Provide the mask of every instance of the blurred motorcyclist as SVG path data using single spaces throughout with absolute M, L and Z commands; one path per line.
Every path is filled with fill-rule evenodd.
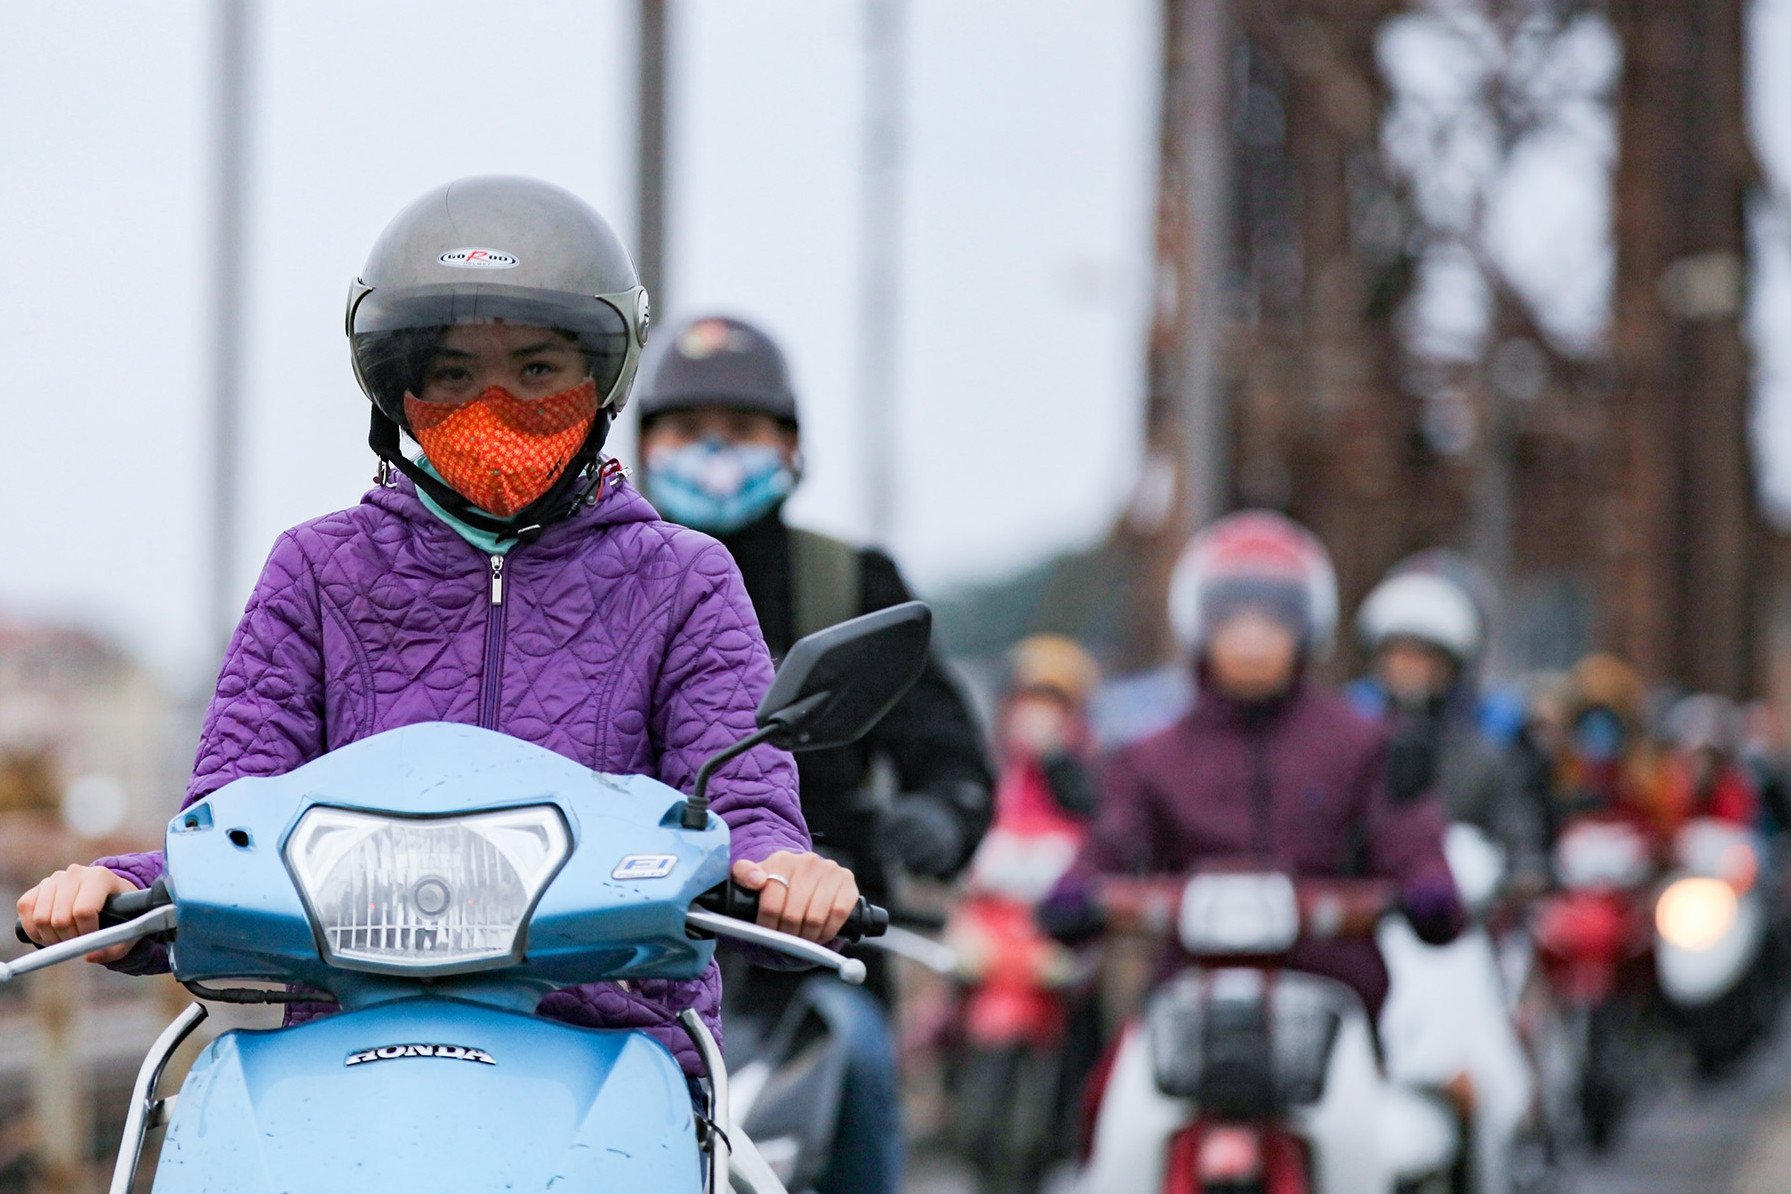
M 1740 714 L 1733 702 L 1716 694 L 1697 694 L 1683 698 L 1669 712 L 1666 732 L 1673 753 L 1667 762 L 1661 817 L 1666 831 L 1676 831 L 1692 818 L 1713 818 L 1755 831 L 1760 822 L 1760 803 L 1752 777 L 1740 758 Z
M 1195 669 L 1199 694 L 1192 710 L 1167 730 L 1115 751 L 1105 766 L 1095 827 L 1077 867 L 1052 896 L 1048 910 L 1054 923 L 1071 932 L 1098 874 L 1182 873 L 1206 860 L 1254 857 L 1304 877 L 1382 877 L 1397 883 L 1404 912 L 1422 939 L 1438 944 L 1452 939 L 1462 926 L 1462 911 L 1443 851 L 1441 807 L 1416 791 L 1393 796 L 1386 782 L 1386 736 L 1311 674 L 1313 660 L 1326 649 L 1337 620 L 1335 579 L 1327 552 L 1309 532 L 1277 513 L 1251 510 L 1224 518 L 1195 537 L 1175 570 L 1170 612 L 1175 633 Z M 1338 979 L 1354 989 L 1374 1016 L 1386 998 L 1387 974 L 1376 946 L 1368 941 L 1301 942 L 1289 960 L 1292 967 Z
M 1368 877 L 1390 881 L 1406 917 L 1424 940 L 1442 944 L 1460 931 L 1464 916 L 1443 850 L 1441 805 L 1417 793 L 1395 800 L 1386 785 L 1386 741 L 1382 730 L 1312 676 L 1312 663 L 1327 647 L 1338 616 L 1335 580 L 1328 554 L 1309 532 L 1279 514 L 1252 510 L 1222 519 L 1194 537 L 1174 572 L 1170 593 L 1172 626 L 1197 675 L 1194 707 L 1171 727 L 1116 751 L 1104 766 L 1096 825 L 1077 865 L 1051 895 L 1042 915 L 1061 936 L 1072 937 L 1100 930 L 1103 876 L 1186 875 L 1203 864 L 1263 866 L 1302 881 Z M 1376 1075 L 1365 1038 L 1388 993 L 1387 969 L 1371 937 L 1302 937 L 1277 957 L 1286 968 L 1332 978 L 1352 989 L 1368 1011 L 1349 1074 L 1314 1121 L 1328 1166 L 1374 1183 L 1411 1121 L 1412 1100 Z M 1129 1030 L 1114 1054 L 1093 1137 L 1086 1188 L 1103 1192 L 1160 1188 L 1168 1149 L 1165 1135 L 1183 1121 L 1180 1110 L 1151 1100 L 1147 1033 Z M 1165 980 L 1186 968 L 1186 956 L 1178 943 L 1165 950 L 1160 973 Z
M 1572 811 L 1601 813 L 1628 821 L 1658 845 L 1664 845 L 1670 828 L 1666 817 L 1665 792 L 1666 775 L 1661 753 L 1647 730 L 1647 688 L 1640 674 L 1623 660 L 1606 653 L 1595 653 L 1580 660 L 1569 673 L 1564 699 L 1567 734 L 1557 769 L 1557 791 Z
M 783 352 L 764 331 L 740 319 L 708 315 L 672 329 L 657 356 L 648 358 L 639 400 L 644 493 L 666 518 L 719 537 L 738 563 L 768 645 L 779 659 L 797 639 L 843 620 L 906 601 L 911 593 L 888 555 L 786 525 L 782 505 L 802 477 L 799 409 Z M 928 877 L 949 878 L 964 866 L 989 822 L 991 781 L 973 714 L 936 658 L 920 679 L 869 735 L 849 747 L 803 754 L 799 765 L 802 805 L 818 848 L 853 868 L 868 899 L 887 904 L 895 866 Z M 886 968 L 872 955 L 870 993 L 834 983 L 830 994 L 854 1026 L 835 1156 L 819 1187 L 825 1191 L 882 1191 L 899 1189 L 902 1140 L 894 1051 L 885 1013 L 893 988 Z M 724 972 L 728 1016 L 776 1015 L 805 977 L 739 967 Z M 878 809 L 869 798 L 873 766 L 887 763 L 898 788 L 887 808 Z
M 1565 672 L 1547 671 L 1533 674 L 1523 682 L 1521 720 L 1511 745 L 1513 766 L 1530 807 L 1537 809 L 1542 819 L 1544 853 L 1551 854 L 1568 809 L 1557 789 L 1561 778 L 1561 761 L 1565 758 L 1570 738 L 1568 702 L 1570 684 Z
M 1481 731 L 1476 698 L 1477 675 L 1485 640 L 1485 615 L 1465 587 L 1440 571 L 1400 566 L 1369 594 L 1358 613 L 1357 631 L 1370 661 L 1370 674 L 1350 689 L 1359 708 L 1385 721 L 1390 735 L 1389 784 L 1395 797 L 1433 790 L 1441 798 L 1450 821 L 1473 826 L 1504 850 L 1514 881 L 1536 887 L 1545 873 L 1544 815 L 1521 788 L 1514 767 Z
M 1095 749 L 1086 709 L 1100 679 L 1097 664 L 1069 638 L 1046 634 L 1028 637 L 1014 648 L 995 724 L 1000 769 L 994 823 L 971 862 L 962 899 L 952 915 L 946 938 L 958 954 L 963 986 L 957 1002 L 951 1059 L 954 1135 L 966 1160 L 978 1171 L 984 1190 L 1011 1193 L 1039 1189 L 1049 1164 L 1068 1155 L 1076 1094 L 1101 1051 L 1100 1014 L 1086 968 L 1071 950 L 1047 937 L 1035 921 L 1034 907 L 1076 859 L 1095 803 L 1090 757 Z
M 1095 795 L 1088 765 L 1094 741 L 1087 719 L 1087 705 L 1100 681 L 1099 670 L 1093 659 L 1072 639 L 1043 633 L 1023 640 L 1012 651 L 1009 679 L 998 716 L 997 740 L 1002 768 L 995 808 L 996 824 L 1026 831 L 1048 827 L 1081 837 L 1084 822 L 1093 811 Z
M 1740 721 L 1741 730 L 1740 757 L 1751 775 L 1760 798 L 1765 819 L 1763 830 L 1772 837 L 1782 835 L 1791 825 L 1791 775 L 1787 774 L 1786 734 L 1784 720 L 1770 701 L 1760 700 L 1749 703 L 1742 711 Z
M 1468 900 L 1489 902 L 1500 872 L 1516 891 L 1541 892 L 1546 876 L 1542 813 L 1527 800 L 1514 770 L 1481 731 L 1474 689 L 1485 636 L 1484 608 L 1441 568 L 1399 566 L 1365 600 L 1357 619 L 1358 634 L 1370 658 L 1371 674 L 1351 688 L 1361 708 L 1385 720 L 1392 737 L 1388 780 L 1393 793 L 1433 792 L 1441 798 L 1451 821 L 1450 857 Z M 1477 1191 L 1492 1194 L 1509 1189 L 1512 1151 L 1533 1094 L 1529 1065 L 1511 1019 L 1504 981 L 1491 937 L 1477 929 L 1442 949 L 1420 946 L 1399 925 L 1384 926 L 1381 941 L 1394 982 L 1382 1026 L 1390 1072 L 1408 1081 L 1452 1089 L 1475 1127 L 1471 1137 Z M 1433 1013 L 1438 1004 L 1452 1008 L 1446 1019 Z

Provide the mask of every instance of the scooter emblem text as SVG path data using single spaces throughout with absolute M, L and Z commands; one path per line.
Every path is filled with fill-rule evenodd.
M 350 1054 L 345 1061 L 345 1066 L 353 1066 L 365 1063 L 406 1058 L 432 1057 L 466 1061 L 495 1066 L 495 1059 L 483 1050 L 464 1046 L 444 1044 L 412 1043 L 379 1047 Z
M 612 880 L 643 880 L 661 878 L 671 874 L 677 865 L 677 856 L 670 854 L 640 854 L 625 856 L 612 871 Z

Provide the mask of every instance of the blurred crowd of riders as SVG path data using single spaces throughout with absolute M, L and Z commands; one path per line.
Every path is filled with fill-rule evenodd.
M 1537 955 L 1595 947 L 1542 940 L 1563 834 L 1580 822 L 1624 826 L 1646 854 L 1638 888 L 1670 874 L 1688 825 L 1727 824 L 1754 850 L 1749 883 L 1777 874 L 1775 844 L 1789 824 L 1783 729 L 1772 710 L 1710 694 L 1663 694 L 1620 658 L 1593 653 L 1564 671 L 1495 682 L 1485 673 L 1498 596 L 1471 560 L 1439 548 L 1405 559 L 1343 620 L 1327 551 L 1309 532 L 1278 514 L 1251 510 L 1203 528 L 1183 555 L 1166 613 L 1194 680 L 1188 709 L 1162 711 L 1168 727 L 1136 741 L 1100 741 L 1096 728 L 1104 681 L 1098 663 L 1071 638 L 1038 634 L 1012 648 L 986 737 L 952 675 L 938 662 L 866 744 L 801 760 L 803 804 L 818 845 L 853 867 L 870 898 L 901 904 L 907 876 L 956 886 L 949 918 L 912 917 L 949 947 L 950 979 L 897 1017 L 897 984 L 885 959 L 868 996 L 829 981 L 737 969 L 726 979 L 730 1023 L 766 1025 L 806 998 L 826 1009 L 844 1059 L 835 1133 L 814 1165 L 816 1189 L 899 1189 L 903 1162 L 897 1023 L 943 1071 L 950 1109 L 940 1136 L 995 1189 L 1029 1190 L 1094 1146 L 1100 1097 L 1146 982 L 1116 985 L 1096 882 L 1100 875 L 1185 872 L 1213 859 L 1257 858 L 1301 876 L 1371 876 L 1390 881 L 1418 952 L 1443 946 L 1474 922 L 1494 936 L 1499 966 L 1489 1003 L 1511 1043 L 1500 1061 L 1448 1060 L 1433 1077 L 1466 1115 L 1494 1115 L 1478 1132 L 1505 1143 L 1464 1188 L 1518 1188 L 1522 1169 L 1555 1164 L 1567 1138 L 1608 1140 L 1616 1097 L 1590 1079 L 1584 1039 L 1565 1076 L 1553 1075 L 1534 1003 L 1555 974 Z M 708 315 L 674 328 L 642 376 L 642 489 L 666 517 L 718 535 L 739 561 L 774 655 L 810 630 L 909 596 L 890 557 L 786 525 L 782 504 L 802 477 L 801 419 L 784 354 L 765 332 L 739 319 Z M 1398 962 L 1390 996 L 1384 939 L 1316 943 L 1288 964 L 1345 983 L 1382 1022 L 1379 1048 L 1396 1055 L 1401 996 Z M 1456 857 L 1444 857 L 1445 826 L 1469 827 L 1496 853 L 1497 893 L 1468 896 Z M 1323 679 L 1341 622 L 1357 636 L 1367 673 L 1341 689 Z M 1544 991 L 1560 1021 L 1574 993 Z M 1782 897 L 1770 903 L 1773 926 L 1786 920 Z M 1514 1151 L 1520 1137 L 1536 1146 L 1527 1162 Z

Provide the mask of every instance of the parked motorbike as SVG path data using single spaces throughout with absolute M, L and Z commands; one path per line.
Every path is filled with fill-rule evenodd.
M 1533 938 L 1549 995 L 1566 1027 L 1558 1047 L 1570 1059 L 1553 1067 L 1554 1073 L 1567 1075 L 1570 1089 L 1564 1090 L 1545 1076 L 1544 1096 L 1553 1117 L 1571 1113 L 1595 1150 L 1607 1149 L 1642 1079 L 1642 1043 L 1654 1011 L 1654 941 L 1652 885 L 1656 870 L 1651 848 L 1643 832 L 1622 819 L 1590 815 L 1571 822 L 1558 838 L 1553 861 L 1558 891 L 1539 905 Z
M 708 810 L 706 786 L 718 765 L 765 741 L 796 749 L 839 746 L 867 731 L 913 681 L 924 663 L 931 615 L 915 602 L 832 627 L 795 645 L 758 712 L 759 730 L 706 761 L 688 798 L 649 777 L 597 774 L 545 749 L 475 727 L 435 723 L 407 726 L 344 747 L 281 777 L 240 779 L 180 812 L 166 831 L 167 876 L 153 888 L 109 900 L 106 928 L 0 967 L 0 983 L 117 944 L 170 939 L 173 974 L 203 1001 L 335 1001 L 341 1012 L 277 1031 L 228 1031 L 203 1049 L 178 1095 L 156 1094 L 164 1065 L 206 1014 L 196 1003 L 169 1024 L 142 1065 L 110 1189 L 128 1191 L 149 1129 L 167 1124 L 153 1187 L 162 1194 L 186 1191 L 605 1189 L 778 1192 L 783 1188 L 731 1117 L 728 1072 L 714 1039 L 693 1011 L 678 1017 L 706 1071 L 699 1091 L 666 1050 L 641 1031 L 577 1028 L 533 1014 L 544 993 L 571 984 L 696 978 L 721 936 L 832 969 L 847 981 L 863 981 L 863 962 L 753 924 L 757 898 L 729 883 L 728 827 Z M 860 902 L 849 931 L 875 934 L 885 914 Z M 241 979 L 291 984 L 303 991 L 244 988 Z
M 1387 1081 L 1377 1063 L 1368 1016 L 1354 992 L 1336 981 L 1282 969 L 1287 954 L 1299 941 L 1369 936 L 1395 903 L 1388 884 L 1363 880 L 1298 881 L 1277 872 L 1205 870 L 1181 885 L 1119 880 L 1103 885 L 1101 902 L 1115 928 L 1170 927 L 1193 963 L 1152 995 L 1140 1022 L 1128 1028 L 1102 1092 L 1085 1186 L 1098 1194 L 1160 1190 L 1167 1194 L 1284 1194 L 1448 1190 L 1462 1149 L 1456 1122 L 1447 1101 Z
M 999 826 L 985 838 L 971 867 L 966 895 L 951 919 L 947 937 L 961 961 L 952 1074 L 954 1133 L 960 1154 L 974 1167 L 986 1194 L 1028 1194 L 1039 1189 L 1051 1164 L 1065 1155 L 1064 1132 L 1068 1119 L 1065 1061 L 1072 998 L 1091 978 L 1090 967 L 1039 928 L 1033 909 L 1074 861 L 1080 839 L 1063 832 L 1022 832 Z
M 1772 1025 L 1777 1000 L 1764 964 L 1771 924 L 1761 887 L 1760 851 L 1752 833 L 1740 826 L 1710 817 L 1688 821 L 1676 836 L 1673 851 L 1674 865 L 1654 905 L 1656 974 L 1666 1009 L 1692 1049 L 1700 1071 L 1710 1075 L 1738 1057 Z

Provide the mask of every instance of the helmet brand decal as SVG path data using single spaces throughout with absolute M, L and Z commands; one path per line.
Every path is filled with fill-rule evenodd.
M 612 871 L 612 879 L 630 881 L 662 878 L 672 873 L 677 865 L 677 856 L 668 854 L 642 854 L 625 856 Z
M 720 319 L 705 319 L 692 324 L 678 339 L 676 347 L 678 354 L 688 359 L 704 359 L 722 350 L 740 350 L 746 346 L 742 338 L 737 338 L 729 324 Z
M 493 249 L 472 247 L 452 250 L 439 255 L 438 260 L 441 264 L 455 268 L 474 269 L 507 269 L 516 267 L 519 263 L 514 255 Z
M 345 1061 L 345 1066 L 407 1058 L 431 1057 L 472 1062 L 487 1065 L 496 1065 L 495 1059 L 483 1050 L 465 1046 L 445 1044 L 414 1043 L 385 1046 L 369 1049 L 350 1054 Z

